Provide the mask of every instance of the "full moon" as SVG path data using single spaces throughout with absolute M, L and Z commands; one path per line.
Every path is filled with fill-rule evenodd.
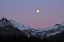
M 39 13 L 39 10 L 36 10 L 37 13 Z

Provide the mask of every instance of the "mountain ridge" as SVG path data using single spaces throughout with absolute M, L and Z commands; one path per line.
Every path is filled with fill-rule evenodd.
M 38 37 L 42 39 L 46 36 L 47 37 L 51 37 L 49 36 L 55 35 L 62 32 L 63 30 L 64 32 L 64 22 L 60 24 L 55 24 L 54 26 L 44 29 L 35 29 L 31 27 L 21 23 L 20 24 L 12 20 L 7 20 L 7 19 L 3 17 L 4 18 L 0 19 L 0 27 L 4 27 L 8 25 L 12 25 L 11 26 L 20 30 L 28 37 L 32 36 L 37 38 Z

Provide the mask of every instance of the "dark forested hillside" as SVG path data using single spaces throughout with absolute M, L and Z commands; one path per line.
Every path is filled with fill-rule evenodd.
M 28 38 L 27 36 L 18 35 L 17 37 L 14 33 L 13 35 L 7 35 L 6 37 L 2 35 L 0 35 L 0 42 L 49 42 L 49 40 L 47 39 L 41 40 L 43 39 L 32 37 Z
M 64 40 L 60 38 L 58 39 L 55 35 L 54 39 L 53 37 L 50 38 L 52 39 L 44 37 L 44 39 L 43 40 L 39 38 L 33 37 L 31 36 L 29 39 L 27 36 L 19 35 L 16 36 L 15 34 L 11 35 L 7 35 L 6 38 L 4 35 L 0 35 L 0 42 L 62 42 L 64 41 Z M 62 41 L 62 40 L 63 40 L 63 41 Z

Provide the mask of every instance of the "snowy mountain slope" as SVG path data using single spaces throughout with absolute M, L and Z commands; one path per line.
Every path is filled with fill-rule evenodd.
M 62 31 L 64 31 L 64 27 L 63 26 L 64 23 L 61 24 L 57 24 L 51 27 L 50 27 L 43 30 L 43 29 L 35 29 L 30 27 L 30 26 L 24 27 L 22 23 L 18 24 L 18 23 L 12 21 L 14 24 L 17 24 L 15 25 L 17 28 L 23 28 L 19 30 L 23 31 L 29 38 L 30 36 L 39 37 L 43 39 L 44 36 L 48 37 L 52 35 L 55 35 L 62 32 Z M 16 26 L 17 25 L 17 26 Z
M 18 23 L 12 20 L 9 20 L 10 24 L 11 22 L 12 24 L 13 25 L 19 29 L 22 30 L 27 30 L 32 27 L 29 26 L 21 23 Z
M 35 29 L 29 26 L 22 23 L 18 23 L 12 20 L 7 20 L 6 18 L 2 18 L 1 20 L 0 18 L 0 26 L 2 27 L 6 27 L 4 26 L 10 25 L 17 28 L 23 32 L 23 34 L 24 32 L 26 36 L 30 37 L 31 36 L 38 37 L 42 39 L 44 38 L 44 36 L 48 37 L 52 35 L 55 35 L 62 32 L 63 30 L 64 32 L 64 22 L 63 22 L 60 24 L 55 24 L 54 26 L 46 28 L 47 29 Z
M 42 31 L 41 29 L 35 29 L 30 27 L 30 26 L 20 23 L 18 23 L 12 20 L 9 20 L 10 22 L 11 23 L 16 27 L 25 33 L 28 37 L 32 36 L 36 36 L 40 34 Z
M 55 35 L 62 32 L 63 30 L 64 32 L 64 26 L 61 25 L 61 24 L 57 24 L 53 26 L 48 28 L 44 29 L 45 34 L 46 32 L 47 37 L 52 36 L 50 35 Z

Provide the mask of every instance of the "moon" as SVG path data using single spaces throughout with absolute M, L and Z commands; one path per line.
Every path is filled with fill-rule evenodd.
M 38 13 L 41 11 L 37 10 L 35 11 Z

